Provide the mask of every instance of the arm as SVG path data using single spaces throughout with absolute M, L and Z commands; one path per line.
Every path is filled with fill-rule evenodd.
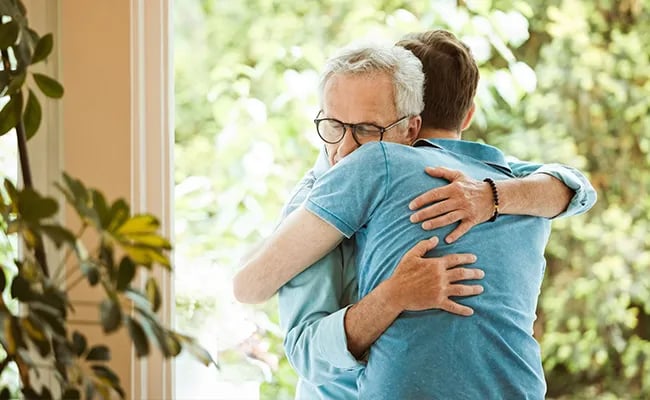
M 335 248 L 344 236 L 334 227 L 305 209 L 301 207 L 286 218 L 271 236 L 251 258 L 236 275 L 234 279 L 234 293 L 237 300 L 244 303 L 260 303 L 269 299 L 284 284 Z
M 393 275 L 378 286 L 359 302 L 348 309 L 344 319 L 348 350 L 359 359 L 403 311 L 419 311 L 433 308 L 437 308 L 463 316 L 472 316 L 473 309 L 459 304 L 450 299 L 451 296 L 468 296 L 482 294 L 483 288 L 479 285 L 461 285 L 455 283 L 463 280 L 484 278 L 484 271 L 474 268 L 461 268 L 457 266 L 476 262 L 476 256 L 471 254 L 453 254 L 438 258 L 424 258 L 425 254 L 436 247 L 439 239 L 434 238 L 420 242 L 405 254 Z
M 344 242 L 334 252 L 330 253 L 310 268 L 297 276 L 280 290 L 280 315 L 282 326 L 288 329 L 285 339 L 285 349 L 290 362 L 300 375 L 315 384 L 322 384 L 341 376 L 341 369 L 349 370 L 363 366 L 348 351 L 349 347 L 355 349 L 355 353 L 363 353 L 392 322 L 399 312 L 393 312 L 392 317 L 383 321 L 383 326 L 377 327 L 377 320 L 384 314 L 378 305 L 392 301 L 391 296 L 396 296 L 395 301 L 405 309 L 440 308 L 468 316 L 473 311 L 450 300 L 447 296 L 479 294 L 483 289 L 477 285 L 470 286 L 454 285 L 452 281 L 467 279 L 479 279 L 483 272 L 473 269 L 460 269 L 446 271 L 438 259 L 422 259 L 422 250 L 409 252 L 400 262 L 394 275 L 389 280 L 394 283 L 391 290 L 382 290 L 392 285 L 384 285 L 358 303 L 350 313 L 350 318 L 344 326 L 344 319 L 348 317 L 349 308 L 344 308 L 356 295 L 356 276 L 352 264 L 354 260 L 352 242 Z M 440 286 L 428 285 L 434 290 L 420 290 L 430 276 L 429 267 L 440 270 L 437 276 L 444 274 L 448 283 L 444 288 L 446 295 L 440 296 L 436 289 Z M 474 256 L 460 254 L 457 258 L 448 258 L 442 261 L 449 266 L 473 262 Z M 371 316 L 359 322 L 354 321 L 355 316 Z M 350 347 L 346 335 L 346 328 L 350 330 Z M 430 242 L 432 248 L 436 242 Z
M 278 297 L 280 324 L 285 332 L 284 347 L 288 361 L 302 378 L 315 385 L 320 385 L 336 381 L 344 387 L 356 387 L 356 374 L 348 372 L 363 367 L 348 351 L 343 328 L 343 319 L 348 305 L 357 299 L 356 271 L 354 267 L 355 247 L 353 240 L 345 240 L 331 252 L 291 280 L 280 289 Z M 327 166 L 325 154 L 321 153 L 313 172 L 308 173 L 296 188 L 293 195 L 284 208 L 282 215 L 283 219 L 302 204 L 312 188 L 318 173 L 319 161 L 322 168 Z
M 345 300 L 338 304 L 337 299 L 346 299 L 343 288 L 356 283 L 353 276 L 349 276 L 350 270 L 340 265 L 352 263 L 351 242 L 346 242 L 313 266 L 299 275 L 280 290 L 280 306 L 283 325 L 292 326 L 285 339 L 285 347 L 289 360 L 299 374 L 314 384 L 319 384 L 332 379 L 342 369 L 355 369 L 361 366 L 358 360 L 403 311 L 415 311 L 436 308 L 467 317 L 473 314 L 472 309 L 455 302 L 448 297 L 478 295 L 484 290 L 481 285 L 462 285 L 455 282 L 470 279 L 481 279 L 484 275 L 483 271 L 475 268 L 455 268 L 461 265 L 473 263 L 477 258 L 470 254 L 458 254 L 437 258 L 424 258 L 425 253 L 435 248 L 438 242 L 437 237 L 419 243 L 402 258 L 394 274 L 357 303 L 348 308 Z
M 556 164 L 547 165 L 517 162 L 510 164 L 515 176 L 522 178 L 496 181 L 500 202 L 499 211 L 503 214 L 529 215 L 550 218 L 575 215 L 585 212 L 592 207 L 596 200 L 596 192 L 583 174 L 573 168 Z M 450 181 L 449 185 L 429 191 L 413 200 L 410 205 L 411 210 L 421 209 L 412 215 L 411 221 L 415 223 L 422 222 L 423 229 L 432 230 L 459 221 L 459 226 L 444 239 L 448 244 L 458 239 L 472 227 L 491 218 L 493 200 L 489 185 L 466 176 L 460 172 L 438 167 L 425 170 L 430 176 Z
M 343 319 L 350 303 L 356 299 L 357 291 L 356 272 L 353 266 L 354 260 L 354 242 L 345 240 L 337 248 L 282 287 L 279 292 L 279 304 L 281 325 L 286 332 L 284 346 L 287 358 L 298 374 L 312 384 L 319 385 L 339 379 L 345 379 L 347 371 L 360 369 L 363 365 L 347 349 L 346 337 L 343 325 Z M 352 382 L 356 382 L 356 375 L 346 377 Z
M 508 163 L 516 177 L 522 177 L 540 175 L 550 176 L 557 179 L 551 182 L 557 187 L 558 181 L 571 190 L 571 198 L 566 202 L 560 212 L 551 217 L 556 218 L 578 215 L 586 212 L 593 207 L 597 199 L 597 193 L 585 175 L 575 168 L 560 164 L 542 164 L 523 162 L 514 159 Z

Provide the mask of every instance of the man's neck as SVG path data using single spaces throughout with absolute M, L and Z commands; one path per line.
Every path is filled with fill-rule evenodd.
M 461 136 L 461 131 L 456 131 L 443 129 L 429 128 L 422 128 L 419 133 L 418 138 L 421 139 L 454 139 L 459 140 Z

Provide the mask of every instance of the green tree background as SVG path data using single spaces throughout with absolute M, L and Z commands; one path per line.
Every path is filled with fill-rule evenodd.
M 550 398 L 567 399 L 650 398 L 650 172 L 650 5 L 647 0 L 497 0 L 455 1 L 437 0 L 298 1 L 249 0 L 235 1 L 207 0 L 175 3 L 176 148 L 176 234 L 179 325 L 217 342 L 222 378 L 263 380 L 262 398 L 291 398 L 296 378 L 283 356 L 275 302 L 256 308 L 240 307 L 229 298 L 232 271 L 244 249 L 270 233 L 292 186 L 314 161 L 319 143 L 311 121 L 317 111 L 317 81 L 320 68 L 333 50 L 357 38 L 397 39 L 405 33 L 438 28 L 449 29 L 470 45 L 481 69 L 477 117 L 463 139 L 485 141 L 523 160 L 566 163 L 585 171 L 598 191 L 599 202 L 587 215 L 555 221 L 547 255 L 548 264 L 535 333 L 541 344 Z

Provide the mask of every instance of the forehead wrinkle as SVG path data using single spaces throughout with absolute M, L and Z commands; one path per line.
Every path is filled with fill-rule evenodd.
M 391 122 L 396 112 L 394 101 L 394 89 L 391 77 L 381 72 L 371 73 L 346 73 L 333 75 L 326 83 L 324 93 L 325 98 L 323 104 L 325 117 L 337 119 L 342 122 L 355 124 L 366 123 L 381 126 Z M 367 92 L 377 90 L 381 86 L 381 91 L 372 96 L 366 96 Z M 355 115 L 355 120 L 344 120 L 351 115 Z M 348 91 L 347 86 L 353 86 Z

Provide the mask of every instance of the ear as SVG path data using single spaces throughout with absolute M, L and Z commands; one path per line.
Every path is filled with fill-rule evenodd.
M 410 117 L 409 122 L 407 133 L 406 132 L 408 143 L 410 144 L 414 143 L 418 138 L 421 127 L 422 120 L 420 116 L 416 116 Z
M 467 113 L 462 123 L 460 131 L 463 131 L 468 128 L 471 123 L 474 114 L 476 109 L 476 105 L 473 102 Z

